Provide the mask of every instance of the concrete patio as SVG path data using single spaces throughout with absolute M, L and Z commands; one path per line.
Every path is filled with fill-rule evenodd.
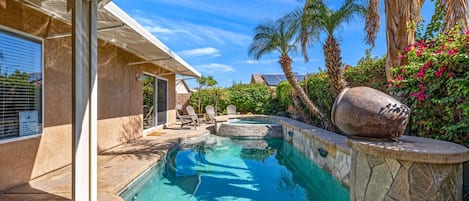
M 98 200 L 103 201 L 122 201 L 118 194 L 122 190 L 132 181 L 147 169 L 153 165 L 166 155 L 166 153 L 186 138 L 198 137 L 209 133 L 214 124 L 203 124 L 195 130 L 188 126 L 181 128 L 178 124 L 153 134 L 156 136 L 146 136 L 131 142 L 118 146 L 99 154 L 98 159 Z M 33 201 L 47 201 L 51 200 L 58 201 L 66 201 L 71 200 L 72 168 L 70 165 L 34 179 L 28 183 L 8 190 L 0 194 L 0 201 L 22 201 L 26 200 Z

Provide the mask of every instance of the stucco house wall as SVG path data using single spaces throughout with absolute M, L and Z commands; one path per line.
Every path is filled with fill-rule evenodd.
M 47 36 L 59 33 L 70 33 L 70 25 L 12 0 L 0 1 L 0 28 L 8 28 L 38 37 L 43 39 L 43 57 L 44 61 L 43 74 L 44 105 L 43 112 L 43 121 L 44 127 L 42 135 L 6 140 L 0 140 L 0 192 L 17 185 L 27 182 L 31 179 L 68 165 L 71 163 L 72 109 L 72 73 L 71 37 L 65 37 L 53 39 L 46 39 Z M 167 73 L 164 78 L 168 79 L 168 104 L 168 123 L 175 123 L 175 75 L 152 64 L 143 64 L 136 66 L 126 66 L 130 62 L 142 60 L 138 57 L 105 41 L 99 40 L 98 47 L 98 151 L 102 151 L 128 141 L 142 136 L 142 90 L 143 82 L 135 78 L 138 73 L 148 72 L 156 74 Z

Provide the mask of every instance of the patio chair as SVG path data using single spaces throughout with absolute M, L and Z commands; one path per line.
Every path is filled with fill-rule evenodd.
M 187 107 L 186 105 L 186 111 L 188 115 L 188 117 L 189 115 L 198 126 L 200 122 L 199 121 L 198 116 L 195 111 L 195 110 L 192 106 L 188 105 Z
M 236 110 L 236 106 L 232 105 L 228 105 L 227 108 L 227 115 L 236 115 L 237 114 Z
M 196 129 L 197 125 L 197 116 L 186 115 L 182 115 L 182 107 L 180 107 L 176 106 L 176 115 L 179 120 L 180 120 L 181 124 L 181 128 L 185 125 L 190 124 L 194 126 L 194 129 Z
M 207 105 L 205 109 L 209 119 L 209 122 L 213 123 L 215 119 L 216 115 L 214 107 L 211 105 Z

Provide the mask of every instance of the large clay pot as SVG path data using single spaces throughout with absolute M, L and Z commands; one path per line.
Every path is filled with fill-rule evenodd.
M 410 111 L 408 107 L 392 97 L 380 91 L 367 87 L 356 87 L 354 88 L 346 88 L 339 94 L 334 103 L 331 115 L 332 122 L 341 130 L 345 133 L 351 136 L 355 136 L 373 138 L 398 138 L 403 134 L 409 121 Z

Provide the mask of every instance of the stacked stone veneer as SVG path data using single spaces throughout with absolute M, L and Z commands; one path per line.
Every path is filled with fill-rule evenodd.
M 353 151 L 352 156 L 353 166 L 356 167 L 351 171 L 357 171 L 352 173 L 353 188 L 351 188 L 351 197 L 355 198 L 354 200 L 387 200 L 392 201 L 431 200 L 461 200 L 462 196 L 462 191 L 457 189 L 458 186 L 462 186 L 462 168 L 461 164 L 449 164 L 451 165 L 420 163 L 393 159 L 375 156 L 355 151 Z
M 454 200 L 458 201 L 462 200 L 462 188 L 463 184 L 462 169 L 462 162 L 469 160 L 469 150 L 463 146 L 452 143 L 417 137 L 404 136 L 394 141 L 364 140 L 349 140 L 348 143 L 352 148 L 352 165 L 350 193 L 351 201 L 373 200 L 396 201 L 431 200 L 439 201 Z
M 351 162 L 350 149 L 346 144 L 346 137 L 300 122 L 288 118 L 280 117 L 273 117 L 283 128 L 283 137 L 301 152 L 310 159 L 314 161 L 322 168 L 330 173 L 339 181 L 348 188 L 350 184 L 350 178 Z M 327 156 L 321 156 L 318 149 L 327 150 Z

